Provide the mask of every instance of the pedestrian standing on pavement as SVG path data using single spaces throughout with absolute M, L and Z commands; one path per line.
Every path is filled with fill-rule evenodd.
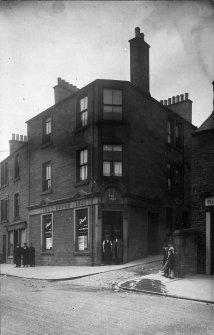
M 112 252 L 112 241 L 111 243 L 109 235 L 106 235 L 105 240 L 103 242 L 103 251 L 105 263 L 106 265 L 110 265 L 111 264 Z
M 175 259 L 174 248 L 170 248 L 169 251 L 168 263 L 169 273 L 169 278 L 174 279 L 174 275 Z
M 30 267 L 35 267 L 35 249 L 32 244 L 31 242 L 30 244 L 30 248 L 29 246 L 28 251 L 29 263 Z
M 22 247 L 23 261 L 23 266 L 26 267 L 24 266 L 28 267 L 28 247 L 26 242 L 25 241 L 23 248 Z
M 123 244 L 122 240 L 118 237 L 117 237 L 113 240 L 112 249 L 112 259 L 114 260 L 115 264 L 121 264 L 123 259 Z
M 22 249 L 20 243 L 17 243 L 16 249 L 14 255 L 16 267 L 21 267 L 21 263 Z

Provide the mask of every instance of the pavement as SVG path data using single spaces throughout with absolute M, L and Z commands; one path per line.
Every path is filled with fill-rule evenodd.
M 143 275 L 132 277 L 132 273 L 130 271 L 130 279 L 117 283 L 117 287 L 124 290 L 165 296 L 175 298 L 190 300 L 212 304 L 214 304 L 214 276 L 202 275 L 193 275 L 188 277 L 171 279 L 164 277 L 161 271 L 154 271 L 157 273 L 151 273 L 147 275 Z M 72 280 L 85 277 L 94 276 L 98 274 L 126 269 L 137 266 L 142 266 L 142 268 L 149 268 L 150 263 L 152 268 L 156 264 L 161 263 L 162 256 L 156 255 L 134 261 L 120 265 L 86 266 L 41 266 L 20 268 L 16 268 L 14 264 L 0 264 L 0 274 L 6 276 L 10 276 L 33 279 L 53 281 Z

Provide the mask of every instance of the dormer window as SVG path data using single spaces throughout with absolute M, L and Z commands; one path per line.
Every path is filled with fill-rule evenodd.
M 43 121 L 43 143 L 47 143 L 51 141 L 52 125 L 51 116 L 46 117 Z
M 122 120 L 122 90 L 114 89 L 104 89 L 103 92 L 103 119 L 106 120 Z

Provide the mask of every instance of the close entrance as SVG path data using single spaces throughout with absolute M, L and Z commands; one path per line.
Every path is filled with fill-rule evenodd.
M 102 240 L 103 242 L 107 234 L 108 235 L 111 242 L 117 237 L 123 240 L 123 212 L 121 211 L 103 211 L 102 216 Z

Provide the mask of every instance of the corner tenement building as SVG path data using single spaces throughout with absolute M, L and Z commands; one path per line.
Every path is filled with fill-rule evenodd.
M 191 133 L 196 129 L 192 124 L 192 103 L 187 93 L 159 102 L 151 97 L 149 79 L 149 46 L 144 40 L 144 36 L 137 27 L 134 38 L 130 40 L 130 61 L 131 76 L 130 81 L 97 79 L 81 89 L 79 89 L 59 78 L 55 88 L 55 104 L 46 110 L 27 121 L 27 140 L 22 142 L 16 138 L 11 141 L 12 149 L 8 158 L 1 162 L 1 185 L 0 192 L 1 206 L 0 237 L 4 244 L 0 252 L 7 263 L 12 261 L 13 248 L 18 240 L 32 242 L 36 249 L 36 263 L 46 265 L 102 265 L 102 241 L 106 233 L 112 237 L 119 235 L 123 240 L 123 263 L 150 254 L 160 253 L 166 237 L 171 235 L 175 229 L 189 228 L 191 220 Z M 14 172 L 19 169 L 18 179 Z

